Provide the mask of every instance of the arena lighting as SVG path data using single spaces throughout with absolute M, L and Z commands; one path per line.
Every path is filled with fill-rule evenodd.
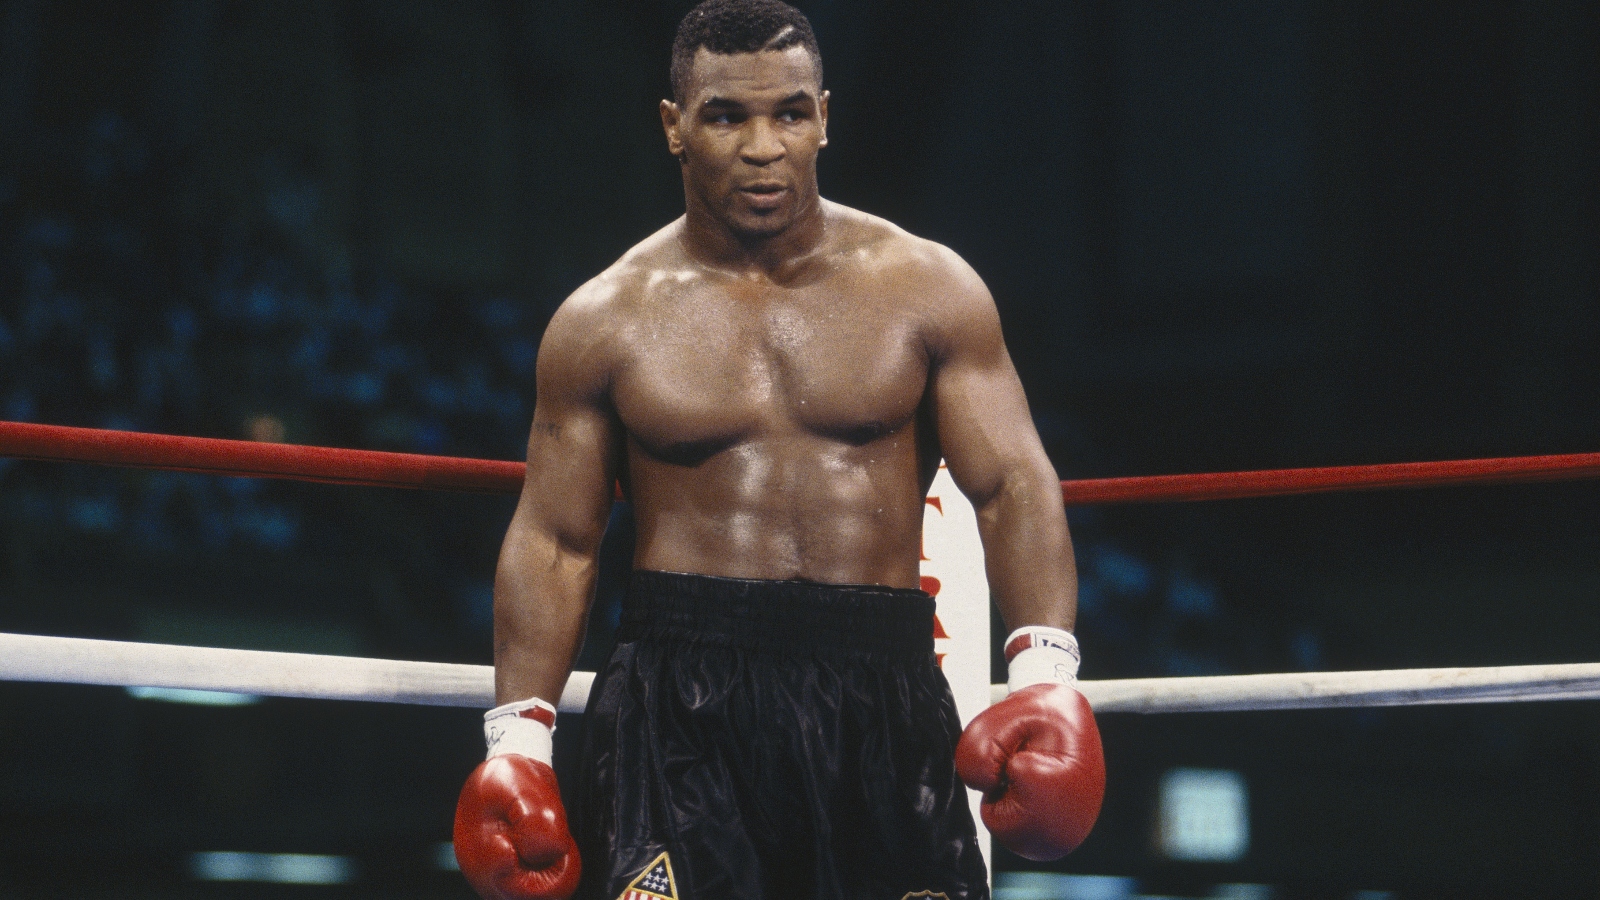
M 999 872 L 995 876 L 994 900 L 1178 900 L 1178 898 L 1139 893 L 1135 879 L 1126 877 L 1039 872 Z M 1201 896 L 1209 900 L 1272 900 L 1278 893 L 1272 885 L 1249 883 L 1223 883 L 1214 886 Z M 1354 900 L 1392 900 L 1392 895 L 1375 893 L 1370 898 L 1358 892 Z
M 995 874 L 994 900 L 1135 900 L 1135 879 L 1124 877 L 1067 874 L 1048 872 L 1004 872 Z
M 1244 778 L 1237 771 L 1208 769 L 1180 768 L 1168 771 L 1161 777 L 1156 841 L 1158 849 L 1167 859 L 1190 862 L 1232 862 L 1243 858 L 1249 845 L 1248 801 Z
M 340 885 L 354 882 L 358 876 L 355 861 L 345 856 L 302 854 L 275 854 L 236 852 L 199 852 L 191 855 L 189 861 L 190 874 L 195 880 L 219 882 L 248 882 L 307 885 Z
M 1208 897 L 1214 900 L 1272 900 L 1276 895 L 1276 890 L 1270 885 L 1251 883 L 1228 883 L 1215 886 Z
M 124 689 L 134 699 L 194 705 L 232 707 L 258 704 L 262 699 L 259 695 L 229 692 L 163 687 L 130 686 Z

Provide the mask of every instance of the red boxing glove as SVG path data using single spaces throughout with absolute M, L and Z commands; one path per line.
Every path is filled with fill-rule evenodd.
M 1011 659 L 1010 695 L 974 718 L 963 734 L 956 749 L 956 770 L 966 785 L 985 794 L 980 808 L 983 821 L 1002 846 L 1031 860 L 1054 860 L 1073 850 L 1087 837 L 1099 812 L 1104 793 L 1105 769 L 1099 734 L 1088 701 L 1075 689 L 1077 664 L 1076 643 L 1070 634 L 1058 629 L 1022 628 L 1008 640 L 1007 654 Z
M 538 699 L 498 707 L 485 716 L 490 757 L 469 776 L 459 798 L 454 825 L 454 847 L 461 870 L 472 888 L 486 900 L 564 900 L 576 892 L 581 872 L 580 857 L 568 827 L 556 777 L 549 764 L 555 709 Z

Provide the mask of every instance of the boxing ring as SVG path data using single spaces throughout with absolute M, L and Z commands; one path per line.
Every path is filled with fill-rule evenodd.
M 0 681 L 80 684 L 271 697 L 356 701 L 485 709 L 495 706 L 494 669 L 487 666 L 0 633 Z M 1600 662 L 1567 664 L 1085 680 L 1077 685 L 1096 713 L 1180 713 L 1407 706 L 1521 701 L 1600 699 Z M 0 422 L 0 457 L 358 486 L 518 494 L 528 471 L 523 463 Z M 1066 505 L 1196 501 L 1349 491 L 1600 478 L 1600 453 L 1069 481 L 1061 484 Z M 990 684 L 990 607 L 974 513 L 942 467 L 926 499 L 921 587 L 936 597 L 935 646 L 965 726 L 984 707 L 1005 697 L 1006 684 Z M 595 674 L 573 672 L 557 704 L 561 713 L 583 712 Z M 980 840 L 988 856 L 987 831 L 979 826 Z
M 199 690 L 266 696 L 482 708 L 493 707 L 493 667 L 0 633 L 0 680 Z M 1550 665 L 1291 673 L 1080 681 L 1079 688 L 1097 712 L 1165 713 L 1396 706 L 1600 698 L 1600 662 Z M 0 457 L 171 470 L 224 476 L 273 478 L 348 485 L 515 494 L 520 491 L 526 468 L 523 463 L 0 422 Z M 1213 500 L 1363 490 L 1600 478 L 1600 453 L 1451 461 L 1066 481 L 1061 484 L 1066 505 Z M 561 712 L 581 712 L 595 674 L 574 672 L 559 701 Z M 1004 684 L 989 686 L 990 701 L 1004 695 Z

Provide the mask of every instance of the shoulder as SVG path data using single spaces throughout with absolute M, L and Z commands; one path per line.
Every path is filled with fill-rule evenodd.
M 686 267 L 687 261 L 678 238 L 681 219 L 661 229 L 630 249 L 614 263 L 582 285 L 564 300 L 551 319 L 545 334 L 545 341 L 575 339 L 585 335 L 592 341 L 613 337 L 626 330 L 639 314 L 645 302 L 662 281 L 671 280 L 672 274 Z
M 924 323 L 930 340 L 936 347 L 991 332 L 998 335 L 999 319 L 992 296 L 977 272 L 953 250 L 937 242 L 913 234 L 887 220 L 837 204 L 830 204 L 829 212 L 840 236 L 840 261 L 862 268 L 872 278 L 885 285 L 893 286 L 902 303 Z
M 581 381 L 608 380 L 622 345 L 638 319 L 645 300 L 663 273 L 681 267 L 683 258 L 676 232 L 682 220 L 670 224 L 633 247 L 610 266 L 583 284 L 563 301 L 550 320 L 542 337 L 539 358 L 539 372 L 542 379 L 555 378 Z
M 975 302 L 992 304 L 987 289 L 974 269 L 953 250 L 937 242 L 918 236 L 883 218 L 831 202 L 827 205 L 829 215 L 839 235 L 839 255 L 850 257 L 856 264 L 873 270 L 877 276 L 905 283 L 934 304 L 958 306 Z
M 682 254 L 675 235 L 681 220 L 663 228 L 630 249 L 614 263 L 579 287 L 562 303 L 551 320 L 550 327 L 562 332 L 575 326 L 590 330 L 625 316 L 637 306 L 661 272 L 669 270 L 682 261 Z

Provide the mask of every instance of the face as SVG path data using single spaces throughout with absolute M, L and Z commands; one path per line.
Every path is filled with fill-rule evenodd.
M 790 226 L 802 213 L 817 206 L 816 159 L 819 148 L 826 145 L 827 92 L 820 91 L 813 59 L 805 48 L 795 46 L 784 50 L 718 55 L 700 47 L 692 68 L 690 86 L 682 105 L 663 100 L 661 112 L 670 150 L 682 163 L 689 202 L 739 236 L 776 235 Z

